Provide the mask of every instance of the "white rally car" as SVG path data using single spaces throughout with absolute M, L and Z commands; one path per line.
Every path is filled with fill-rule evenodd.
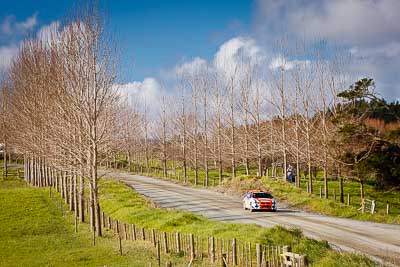
M 258 210 L 275 211 L 277 210 L 276 203 L 276 202 L 272 195 L 268 192 L 260 190 L 252 190 L 247 192 L 243 200 L 243 209 L 253 211 Z

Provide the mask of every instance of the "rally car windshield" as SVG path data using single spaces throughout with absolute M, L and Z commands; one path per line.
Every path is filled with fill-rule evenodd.
M 261 192 L 257 193 L 254 193 L 253 196 L 255 198 L 272 198 L 274 197 L 270 194 L 265 192 Z

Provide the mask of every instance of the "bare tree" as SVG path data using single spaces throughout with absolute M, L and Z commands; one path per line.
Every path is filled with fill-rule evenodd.
M 204 151 L 203 151 L 205 175 L 205 186 L 208 187 L 209 180 L 209 176 L 208 155 L 208 115 L 208 100 L 207 102 L 208 96 L 208 76 L 204 77 L 202 77 L 202 95 L 203 115 L 203 141 L 204 139 L 203 147 Z

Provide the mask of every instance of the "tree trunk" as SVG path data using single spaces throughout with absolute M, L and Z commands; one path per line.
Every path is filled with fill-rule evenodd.
M 6 143 L 4 143 L 3 152 L 3 178 L 6 178 L 8 174 L 8 170 L 7 157 Z
M 74 209 L 74 188 L 73 177 L 70 172 L 70 174 L 68 179 L 69 181 L 69 197 L 70 211 L 73 211 Z
M 84 204 L 85 206 L 84 199 L 84 180 L 83 173 L 81 173 L 79 183 L 79 220 L 82 222 L 84 222 L 85 218 L 84 211 Z
M 128 172 L 131 172 L 132 161 L 131 158 L 131 153 L 128 149 L 127 154 L 128 169 Z
M 324 195 L 325 199 L 328 199 L 328 185 L 327 170 L 326 164 L 324 164 L 324 169 L 323 167 L 324 175 Z
M 235 154 L 235 141 L 236 143 L 235 136 L 235 128 L 234 123 L 232 123 L 231 130 L 231 155 L 231 163 L 232 179 L 236 177 Z M 233 111 L 232 112 L 233 114 Z
M 343 185 L 344 187 L 343 183 L 343 179 L 342 175 L 340 175 L 339 180 L 339 189 L 340 199 L 340 203 L 344 203 L 344 194 Z
M 74 170 L 73 179 L 73 186 L 74 204 L 75 218 L 79 218 L 79 208 L 78 193 L 77 176 L 76 172 Z
M 311 166 L 309 162 L 308 164 L 308 168 L 309 184 L 309 193 L 313 193 L 313 181 L 312 177 Z
M 198 155 L 197 132 L 197 126 L 194 126 L 196 127 L 194 141 L 194 174 L 194 184 L 197 185 L 198 183 Z M 197 122 L 195 122 L 196 124 L 197 125 Z
M 364 197 L 364 180 L 362 179 L 360 179 L 360 196 L 362 200 Z
M 219 183 L 222 183 L 222 160 L 221 143 L 221 138 L 219 133 L 218 140 L 218 169 Z

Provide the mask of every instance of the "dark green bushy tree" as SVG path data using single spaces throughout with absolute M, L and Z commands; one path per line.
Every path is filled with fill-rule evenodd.
M 338 107 L 339 112 L 332 120 L 337 127 L 338 137 L 335 142 L 341 144 L 343 153 L 337 157 L 348 170 L 351 173 L 359 179 L 361 184 L 361 194 L 363 197 L 363 184 L 366 177 L 374 177 L 376 180 L 376 185 L 381 188 L 388 188 L 400 185 L 400 148 L 399 144 L 400 136 L 400 131 L 399 127 L 383 132 L 376 128 L 368 124 L 368 119 L 377 119 L 386 123 L 394 123 L 399 122 L 400 106 L 398 102 L 394 102 L 389 104 L 383 99 L 378 97 L 374 92 L 375 84 L 373 80 L 369 78 L 364 78 L 351 85 L 348 89 L 337 95 L 346 101 Z

